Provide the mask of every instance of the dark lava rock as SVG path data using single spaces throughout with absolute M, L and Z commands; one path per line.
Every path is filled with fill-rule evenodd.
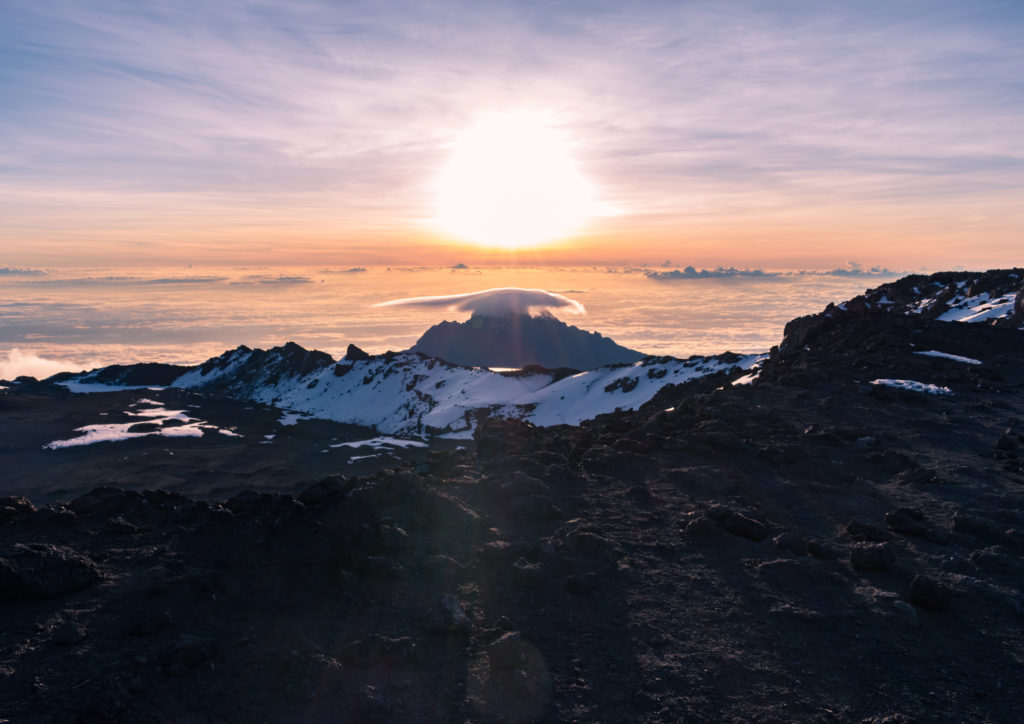
M 19 496 L 8 497 L 0 498 L 0 523 L 25 517 L 36 512 L 35 506 L 26 498 Z
M 1009 537 L 993 523 L 991 521 L 959 512 L 954 515 L 953 522 L 953 530 L 958 533 L 965 533 L 979 538 L 997 541 L 1005 541 Z
M 110 532 L 119 535 L 136 535 L 142 532 L 142 529 L 126 520 L 123 516 L 118 516 L 108 521 L 107 527 Z
M 894 532 L 907 535 L 922 536 L 928 535 L 928 527 L 922 522 L 924 516 L 920 512 L 902 508 L 886 514 L 885 516 L 887 527 Z
M 912 580 L 910 595 L 911 601 L 918 604 L 927 609 L 938 612 L 948 611 L 951 607 L 952 597 L 952 591 L 941 583 L 923 575 L 918 575 Z
M 474 434 L 478 458 L 485 463 L 502 455 L 519 455 L 528 451 L 531 446 L 535 426 L 525 421 L 492 417 L 480 421 Z
M 354 481 L 347 480 L 344 476 L 332 475 L 301 491 L 297 497 L 302 504 L 310 507 L 324 505 L 342 498 L 354 485 Z
M 519 558 L 513 564 L 511 571 L 513 583 L 522 588 L 535 589 L 540 588 L 544 585 L 546 578 L 543 572 L 541 564 L 531 564 L 524 558 Z
M 292 496 L 283 494 L 262 493 L 252 490 L 246 490 L 223 503 L 234 515 L 267 514 L 278 515 L 301 511 L 303 507 L 301 503 Z
M 215 654 L 216 648 L 211 641 L 194 636 L 185 635 L 181 637 L 164 656 L 163 669 L 165 675 L 173 677 L 182 677 L 187 675 L 200 664 L 211 659 Z
M 524 520 L 533 520 L 562 517 L 560 512 L 549 497 L 541 495 L 528 495 L 515 499 L 512 503 L 512 516 L 517 519 Z
M 535 548 L 534 544 L 527 541 L 499 541 L 491 541 L 480 548 L 478 555 L 481 559 L 495 561 L 506 561 L 530 554 Z
M 600 585 L 600 576 L 595 573 L 585 573 L 583 574 L 574 574 L 567 577 L 564 584 L 564 588 L 568 593 L 576 595 L 584 595 L 589 594 L 597 590 Z
M 349 361 L 362 361 L 370 359 L 370 355 L 355 345 L 350 343 L 342 360 Z
M 890 543 L 856 543 L 851 550 L 850 561 L 855 569 L 867 571 L 886 571 L 891 569 L 895 563 L 895 555 Z
M 161 425 L 159 423 L 149 422 L 143 422 L 131 425 L 127 430 L 128 433 L 150 433 L 155 432 L 161 429 Z
M 854 520 L 847 524 L 846 529 L 847 534 L 855 541 L 885 542 L 891 539 L 890 535 L 884 531 L 868 524 Z
M 708 515 L 726 532 L 757 542 L 763 541 L 768 535 L 768 528 L 762 523 L 735 511 L 723 508 L 709 510 Z
M 537 478 L 521 471 L 490 475 L 480 480 L 480 489 L 489 495 L 508 497 L 535 495 L 542 493 L 546 490 L 544 483 Z
M 520 633 L 516 631 L 504 633 L 487 647 L 487 651 L 491 669 L 522 669 L 527 667 L 531 661 L 534 650 L 532 646 L 525 641 Z
M 706 515 L 700 515 L 689 520 L 683 530 L 683 534 L 690 542 L 694 543 L 700 541 L 711 542 L 716 538 L 724 537 L 723 531 L 713 519 Z
M 418 650 L 414 641 L 409 637 L 398 637 L 396 638 L 385 638 L 383 642 L 381 653 L 381 659 L 384 663 L 394 666 L 410 664 L 416 662 L 418 655 Z
M 427 631 L 442 633 L 464 633 L 469 630 L 471 623 L 462 606 L 456 597 L 450 594 L 443 594 L 431 605 L 426 614 L 424 626 Z
M 616 564 L 615 547 L 609 539 L 592 531 L 586 530 L 574 530 L 565 535 L 559 548 L 559 555 L 562 561 L 577 573 L 607 573 L 615 570 Z
M 335 659 L 314 651 L 301 651 L 293 649 L 287 649 L 276 654 L 273 658 L 272 668 L 276 679 L 282 683 L 284 697 L 291 700 L 304 699 L 311 699 L 340 690 L 344 684 L 344 666 Z
M 87 515 L 96 514 L 111 516 L 122 513 L 131 505 L 144 500 L 139 493 L 109 486 L 101 486 L 68 503 L 69 507 L 78 515 Z
M 88 636 L 88 629 L 83 625 L 74 621 L 66 621 L 55 628 L 53 632 L 53 636 L 52 640 L 56 643 L 62 645 L 73 645 L 85 640 Z
M 137 637 L 144 637 L 153 635 L 167 629 L 174 624 L 175 620 L 172 614 L 165 610 L 140 610 L 133 619 L 129 621 L 125 629 L 126 635 Z
M 1013 435 L 1011 430 L 1007 429 L 998 439 L 996 445 L 997 449 L 1005 451 L 1012 451 L 1016 449 L 1019 444 Z
M 391 717 L 394 710 L 394 703 L 377 687 L 370 685 L 364 685 L 360 691 L 356 701 L 356 709 L 359 721 L 380 721 Z
M 74 525 L 79 517 L 71 510 L 67 508 L 58 506 L 48 506 L 37 510 L 30 520 L 32 526 L 43 529 L 50 528 L 68 528 Z
M 654 496 L 651 490 L 647 486 L 641 485 L 636 485 L 627 490 L 627 495 L 635 502 L 639 504 L 647 504 L 653 502 Z
M 343 663 L 360 668 L 367 668 L 375 666 L 380 662 L 382 656 L 385 638 L 381 636 L 371 635 L 359 640 L 354 641 L 343 647 L 340 654 Z
M 774 537 L 772 541 L 777 547 L 781 549 L 797 555 L 807 555 L 808 551 L 808 542 L 796 534 L 785 532 Z
M 423 531 L 441 531 L 464 539 L 468 538 L 473 539 L 480 535 L 487 527 L 483 518 L 474 510 L 461 501 L 450 495 L 434 490 L 425 490 L 410 502 L 411 512 L 408 525 L 410 530 Z
M 100 571 L 92 560 L 67 547 L 53 544 L 15 544 L 0 556 L 0 600 L 16 598 L 50 598 L 89 586 L 101 578 Z

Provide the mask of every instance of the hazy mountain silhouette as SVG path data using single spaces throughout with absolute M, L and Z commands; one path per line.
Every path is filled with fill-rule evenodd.
M 646 356 L 640 352 L 626 348 L 595 332 L 589 332 L 566 324 L 546 312 L 535 316 L 511 313 L 503 315 L 474 314 L 467 322 L 442 322 L 428 329 L 411 349 L 458 365 L 497 367 L 521 367 L 532 364 L 551 369 L 562 367 L 584 370 L 611 364 L 632 363 Z

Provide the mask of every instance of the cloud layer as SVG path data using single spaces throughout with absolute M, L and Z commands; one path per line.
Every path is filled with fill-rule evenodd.
M 26 352 L 18 348 L 14 348 L 4 353 L 0 353 L 0 379 L 12 380 L 20 376 L 30 376 L 43 379 L 59 372 L 68 371 L 78 371 L 84 368 L 80 364 L 43 357 L 30 352 Z
M 826 270 L 770 271 L 759 269 L 743 269 L 718 267 L 711 269 L 697 269 L 692 266 L 664 271 L 640 270 L 647 278 L 657 281 L 674 281 L 700 279 L 745 278 L 757 279 L 796 276 L 871 277 L 892 277 L 910 273 L 893 271 L 887 268 L 877 266 L 866 268 L 855 262 L 849 262 L 847 266 Z
M 413 306 L 427 308 L 438 308 L 470 312 L 474 315 L 489 316 L 501 316 L 511 314 L 529 314 L 535 311 L 558 309 L 573 314 L 585 314 L 585 307 L 579 302 L 559 294 L 539 289 L 527 289 L 511 287 L 485 290 L 477 292 L 450 295 L 417 297 L 393 300 L 374 305 L 378 307 L 403 306 Z

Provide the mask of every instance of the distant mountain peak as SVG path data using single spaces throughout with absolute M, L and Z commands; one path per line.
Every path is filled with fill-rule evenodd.
M 536 315 L 505 310 L 498 312 L 487 310 L 474 312 L 468 321 L 462 322 L 445 321 L 433 326 L 424 333 L 410 351 L 440 358 L 454 364 L 475 367 L 523 367 L 533 364 L 548 369 L 563 368 L 586 370 L 607 365 L 637 362 L 644 357 L 643 353 L 625 347 L 595 332 L 589 332 L 561 321 L 545 310 Z

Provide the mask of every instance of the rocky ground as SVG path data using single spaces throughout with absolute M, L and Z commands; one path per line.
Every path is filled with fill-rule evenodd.
M 38 507 L 18 497 L 0 501 L 0 717 L 15 722 L 604 721 L 1017 722 L 1024 695 L 1024 336 L 1017 329 L 938 322 L 858 308 L 795 320 L 754 384 L 736 385 L 719 376 L 664 390 L 639 412 L 607 415 L 583 426 L 538 429 L 512 420 L 482 423 L 472 449 L 432 452 L 427 460 L 364 477 L 332 475 L 294 495 L 244 492 L 222 501 L 199 501 L 171 492 L 101 488 L 65 503 Z M 879 378 L 909 379 L 948 388 L 951 394 L 927 394 L 870 383 Z M 931 350 L 978 359 L 982 365 L 916 353 Z
M 367 475 L 403 462 L 425 462 L 427 449 L 392 445 L 348 447 L 338 443 L 374 440 L 379 434 L 368 428 L 326 420 L 305 419 L 259 403 L 202 395 L 179 389 L 124 389 L 92 394 L 74 394 L 60 385 L 24 381 L 5 395 L 0 389 L 0 496 L 25 496 L 37 505 L 77 497 L 100 485 L 112 485 L 131 490 L 159 489 L 201 499 L 225 499 L 247 489 L 269 492 L 295 492 L 332 473 Z M 156 404 L 169 411 L 180 411 L 208 428 L 201 437 L 168 437 L 156 434 L 120 441 L 47 449 L 52 442 L 81 438 L 81 427 L 102 424 L 134 423 L 140 429 L 162 428 L 134 415 Z M 455 449 L 462 441 L 431 440 L 431 449 Z M 170 420 L 171 429 L 182 421 Z

